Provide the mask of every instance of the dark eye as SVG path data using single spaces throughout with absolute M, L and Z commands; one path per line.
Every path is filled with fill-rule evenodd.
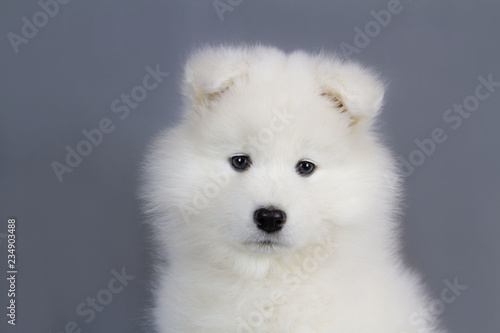
M 250 157 L 246 155 L 237 155 L 230 158 L 231 164 L 234 169 L 239 172 L 240 172 L 244 171 L 250 167 L 251 163 Z
M 302 160 L 303 161 L 299 161 L 296 166 L 296 171 L 302 176 L 308 176 L 312 174 L 315 169 L 315 165 L 311 162 L 310 161 Z

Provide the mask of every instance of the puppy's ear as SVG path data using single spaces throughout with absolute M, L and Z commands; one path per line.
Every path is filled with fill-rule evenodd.
M 383 83 L 373 72 L 354 63 L 346 62 L 336 59 L 328 59 L 320 56 L 317 71 L 317 75 L 321 87 L 319 93 L 323 97 L 331 101 L 332 105 L 338 112 L 345 113 L 350 117 L 350 126 L 368 128 L 372 123 L 375 117 L 379 112 L 382 106 L 385 88 Z
M 199 50 L 190 56 L 185 66 L 183 88 L 183 93 L 186 98 L 191 108 L 197 111 L 201 109 L 210 109 L 212 103 L 225 93 L 235 84 L 240 80 L 246 77 L 248 72 L 247 51 L 245 47 L 229 47 L 221 46 L 219 47 L 206 47 Z

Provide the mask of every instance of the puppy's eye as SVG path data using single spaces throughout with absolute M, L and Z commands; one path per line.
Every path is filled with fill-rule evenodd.
M 302 176 L 307 176 L 311 175 L 314 171 L 316 167 L 312 162 L 304 160 L 302 160 L 297 163 L 296 168 L 297 173 L 298 173 Z
M 250 157 L 246 155 L 237 155 L 232 157 L 231 156 L 230 161 L 232 166 L 236 171 L 240 172 L 244 171 L 250 167 L 251 163 Z

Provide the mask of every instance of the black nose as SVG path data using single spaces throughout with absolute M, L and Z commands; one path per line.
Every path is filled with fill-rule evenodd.
M 276 209 L 270 208 L 259 208 L 254 213 L 254 222 L 257 224 L 258 228 L 268 233 L 279 231 L 286 222 L 286 215 L 284 211 Z

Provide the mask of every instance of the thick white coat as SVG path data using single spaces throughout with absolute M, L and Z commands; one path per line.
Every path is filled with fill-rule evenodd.
M 186 64 L 183 91 L 186 100 L 183 120 L 177 126 L 162 133 L 153 144 L 146 160 L 141 194 L 145 202 L 160 257 L 155 295 L 154 324 L 159 333 L 199 332 L 396 333 L 437 332 L 434 318 L 427 316 L 429 302 L 418 276 L 405 267 L 399 255 L 398 214 L 400 182 L 392 158 L 373 129 L 373 122 L 382 105 L 384 85 L 373 72 L 353 63 L 322 53 L 314 55 L 299 51 L 288 54 L 269 46 L 220 46 L 202 48 L 191 56 Z M 252 218 L 254 210 L 264 206 L 274 206 L 286 211 L 288 221 L 270 246 L 259 242 L 270 238 L 258 229 Z M 248 154 L 253 162 L 245 172 L 235 172 L 228 159 L 237 154 Z M 316 171 L 308 177 L 299 176 L 294 167 L 303 158 L 316 164 Z

